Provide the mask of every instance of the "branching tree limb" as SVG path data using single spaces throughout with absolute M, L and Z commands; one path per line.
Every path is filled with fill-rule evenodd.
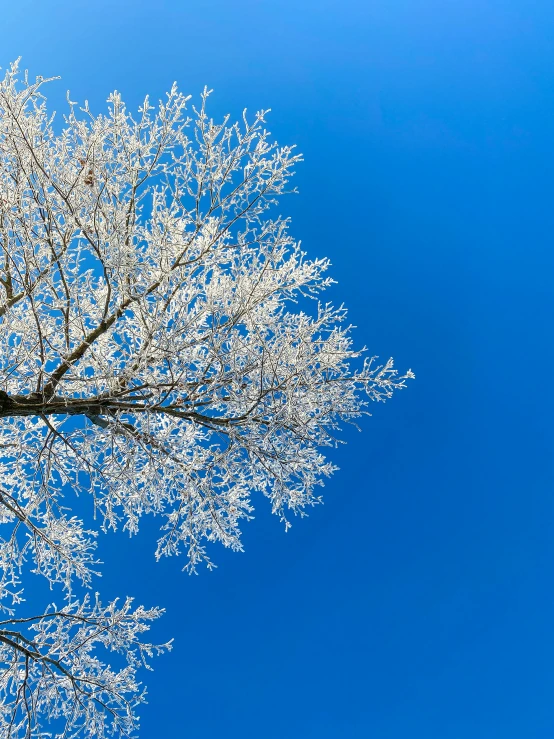
M 0 737 L 39 737 L 61 725 L 59 737 L 104 737 L 109 730 L 127 736 L 136 726 L 135 708 L 144 695 L 135 678 L 137 667 L 156 650 L 140 636 L 161 612 L 78 598 L 79 587 L 88 586 L 99 565 L 94 554 L 96 533 L 69 511 L 74 492 L 90 495 L 105 531 L 122 526 L 134 534 L 144 514 L 162 517 L 157 557 L 185 552 L 187 570 L 211 564 L 206 547 L 210 541 L 241 549 L 239 523 L 252 517 L 252 495 L 266 496 L 282 521 L 318 502 L 317 489 L 334 468 L 322 451 L 335 443 L 340 426 L 365 414 L 370 401 L 386 401 L 413 373 L 398 375 L 391 360 L 380 365 L 353 348 L 344 310 L 318 300 L 329 283 L 327 259 L 309 260 L 289 234 L 289 221 L 273 213 L 301 157 L 290 147 L 278 147 L 265 127 L 266 110 L 238 123 L 214 122 L 207 114 L 207 89 L 196 108 L 174 87 L 155 109 L 146 98 L 135 118 L 126 109 L 118 93 L 111 94 L 107 114 L 95 115 L 71 102 L 62 131 L 55 130 L 41 91 L 46 80 L 18 80 L 15 64 L 0 85 L 0 506 L 4 535 L 0 542 L 0 605 L 7 617 L 0 625 Z M 17 616 L 16 609 L 22 598 L 20 575 L 27 561 L 52 584 L 66 588 L 66 606 L 34 617 Z M 99 646 L 126 656 L 119 670 L 106 666 L 93 651 Z

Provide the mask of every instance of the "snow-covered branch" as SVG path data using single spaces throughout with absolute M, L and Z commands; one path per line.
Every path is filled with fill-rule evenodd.
M 285 522 L 319 501 L 318 489 L 335 468 L 322 452 L 336 442 L 341 424 L 356 422 L 372 400 L 383 401 L 403 386 L 413 373 L 397 374 L 391 360 L 380 365 L 353 346 L 345 311 L 322 301 L 321 294 L 330 283 L 327 259 L 309 259 L 289 233 L 289 221 L 274 210 L 301 158 L 294 148 L 276 144 L 266 128 L 266 110 L 235 123 L 213 121 L 207 113 L 208 90 L 195 107 L 175 86 L 156 107 L 147 98 L 133 117 L 117 92 L 108 97 L 108 112 L 97 115 L 71 101 L 62 131 L 55 128 L 42 94 L 45 80 L 20 80 L 14 64 L 0 83 L 0 517 L 5 535 L 0 541 L 0 603 L 10 621 L 0 633 L 2 736 L 40 737 L 41 716 L 66 719 L 67 736 L 104 736 L 106 720 L 121 734 L 132 730 L 135 705 L 142 695 L 134 679 L 140 656 L 154 649 L 138 641 L 146 623 L 160 613 L 76 600 L 77 583 L 88 586 L 99 565 L 94 554 L 96 533 L 70 510 L 75 492 L 90 496 L 103 530 L 122 527 L 135 534 L 143 514 L 158 514 L 161 524 L 156 557 L 184 552 L 190 572 L 203 562 L 211 566 L 207 545 L 217 541 L 240 550 L 240 523 L 252 517 L 254 495 L 267 496 L 274 512 Z M 54 586 L 66 588 L 67 607 L 33 620 L 24 634 L 15 609 L 22 599 L 21 573 L 27 561 Z M 97 644 L 126 653 L 129 664 L 118 673 L 100 662 L 91 650 Z

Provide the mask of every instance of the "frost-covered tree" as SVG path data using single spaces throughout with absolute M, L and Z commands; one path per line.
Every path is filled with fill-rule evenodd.
M 46 80 L 18 79 L 14 64 L 0 84 L 0 609 L 0 737 L 99 737 L 132 734 L 143 693 L 135 672 L 155 652 L 168 647 L 149 644 L 142 637 L 161 610 L 133 606 L 131 600 L 103 605 L 97 596 L 83 595 L 99 565 L 95 556 L 96 534 L 71 508 L 78 493 L 87 496 L 103 531 L 122 527 L 134 535 L 144 514 L 157 515 L 162 525 L 155 557 L 184 553 L 189 571 L 211 561 L 205 544 L 218 541 L 235 550 L 241 549 L 239 523 L 252 517 L 252 495 L 265 496 L 282 521 L 319 501 L 317 489 L 334 468 L 321 451 L 335 444 L 338 427 L 366 413 L 368 402 L 385 400 L 413 374 L 398 376 L 391 361 L 362 360 L 352 345 L 344 310 L 319 301 L 320 294 L 329 284 L 327 259 L 309 260 L 289 234 L 289 221 L 274 213 L 300 155 L 271 141 L 263 111 L 234 123 L 213 121 L 206 112 L 207 90 L 196 107 L 174 87 L 155 108 L 147 98 L 133 117 L 116 92 L 109 97 L 107 114 L 99 116 L 69 100 L 63 126 L 54 127 L 41 91 Z M 22 616 L 23 578 L 28 567 L 64 590 L 63 607 L 49 606 L 37 616 Z M 109 651 L 122 654 L 111 667 L 103 661 Z

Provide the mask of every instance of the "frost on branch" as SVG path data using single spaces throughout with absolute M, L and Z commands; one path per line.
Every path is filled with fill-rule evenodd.
M 0 680 L 0 736 L 44 737 L 52 735 L 45 732 L 51 723 L 61 720 L 65 732 L 56 736 L 77 736 L 82 732 L 89 737 L 102 737 L 112 733 L 129 736 L 136 727 L 135 707 L 143 700 L 144 692 L 136 678 L 137 667 L 149 667 L 148 660 L 155 654 L 170 648 L 170 644 L 155 646 L 141 640 L 141 635 L 149 629 L 149 622 L 161 616 L 161 609 L 132 608 L 131 598 L 119 608 L 116 601 L 107 606 L 86 597 L 81 603 L 73 601 L 58 611 L 54 604 L 42 616 L 0 622 L 0 658 L 3 668 Z M 106 654 L 115 653 L 123 656 L 121 669 L 114 669 L 99 659 L 96 653 L 100 647 Z
M 54 586 L 64 587 L 68 606 L 53 615 L 36 617 L 31 637 L 7 626 L 0 634 L 5 671 L 2 685 L 5 736 L 39 736 L 40 715 L 63 717 L 71 727 L 64 736 L 77 736 L 80 727 L 101 738 L 107 719 L 120 734 L 131 730 L 134 705 L 142 695 L 134 682 L 135 661 L 118 674 L 96 660 L 89 647 L 65 657 L 75 629 L 93 628 L 109 611 L 76 598 L 77 588 L 88 587 L 99 566 L 95 556 L 96 534 L 72 509 L 75 493 L 90 497 L 103 530 L 121 527 L 135 534 L 143 514 L 157 514 L 162 522 L 156 556 L 185 554 L 186 568 L 193 572 L 202 561 L 211 566 L 206 547 L 212 541 L 240 550 L 240 522 L 253 517 L 252 497 L 261 493 L 284 522 L 319 501 L 318 488 L 334 468 L 322 452 L 335 444 L 340 426 L 365 414 L 370 400 L 385 401 L 413 374 L 398 375 L 391 362 L 360 361 L 362 352 L 353 348 L 345 312 L 321 300 L 320 294 L 330 283 L 327 259 L 309 260 L 289 233 L 289 222 L 275 208 L 301 158 L 292 147 L 278 147 L 265 127 L 266 110 L 235 123 L 213 121 L 206 112 L 208 90 L 196 108 L 174 87 L 156 107 L 147 99 L 133 117 L 116 92 L 109 97 L 107 114 L 97 115 L 71 101 L 63 125 L 55 129 L 41 93 L 45 80 L 18 82 L 14 64 L 0 85 L 0 392 L 0 606 L 14 625 L 22 593 L 21 574 L 27 563 Z M 113 642 L 133 650 L 139 630 L 113 628 Z M 142 625 L 154 612 L 139 611 L 133 618 Z

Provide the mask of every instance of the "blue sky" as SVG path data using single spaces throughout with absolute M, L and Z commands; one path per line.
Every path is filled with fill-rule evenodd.
M 325 488 L 325 504 L 286 534 L 262 503 L 245 533 L 245 554 L 212 551 L 220 569 L 194 578 L 182 574 L 179 560 L 153 563 L 154 526 L 132 541 L 116 535 L 100 540 L 106 570 L 101 587 L 104 597 L 125 593 L 168 609 L 159 634 L 176 636 L 174 653 L 158 660 L 148 679 L 150 702 L 142 711 L 142 737 L 274 739 L 420 739 L 550 739 L 554 733 L 554 503 L 552 411 L 554 233 L 554 4 L 545 0 L 330 0 L 110 2 L 20 2 L 2 8 L 2 67 L 19 55 L 33 74 L 63 76 L 50 92 L 53 106 L 61 110 L 66 89 L 98 111 L 114 87 L 134 106 L 147 91 L 156 99 L 176 80 L 184 91 L 197 95 L 205 84 L 214 88 L 213 114 L 271 107 L 271 129 L 281 143 L 296 143 L 305 156 L 296 179 L 301 194 L 282 203 L 309 255 L 331 257 L 336 284 L 331 299 L 348 304 L 359 344 L 416 371 L 417 380 L 388 405 L 376 407 L 360 433 L 346 432 L 348 443 L 333 455 L 341 470 Z

